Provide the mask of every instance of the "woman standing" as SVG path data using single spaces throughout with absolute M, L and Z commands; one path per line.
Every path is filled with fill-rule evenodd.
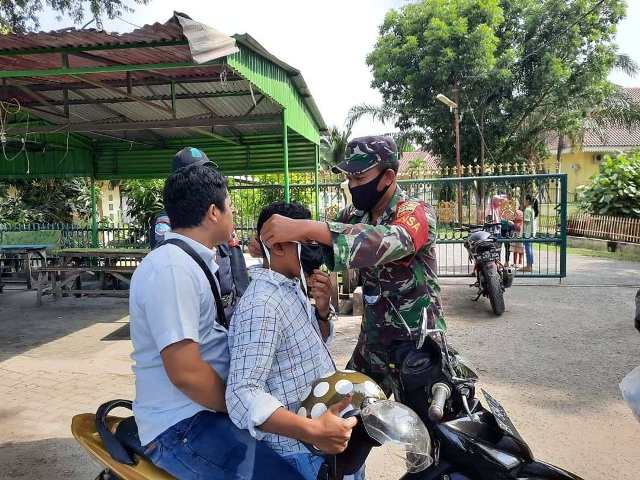
M 538 214 L 537 209 L 537 205 L 535 205 L 531 195 L 526 195 L 524 204 L 525 208 L 524 213 L 523 238 L 531 240 L 537 232 L 535 232 L 535 225 Z M 534 259 L 533 254 L 533 245 L 531 241 L 523 243 L 526 255 L 526 267 L 521 270 L 524 272 L 532 272 Z

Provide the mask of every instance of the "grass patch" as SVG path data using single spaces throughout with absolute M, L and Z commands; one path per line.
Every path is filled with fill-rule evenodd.
M 603 258 L 615 260 L 631 261 L 640 262 L 640 254 L 629 252 L 613 252 L 593 250 L 581 248 L 567 248 L 567 253 L 569 254 L 593 257 Z

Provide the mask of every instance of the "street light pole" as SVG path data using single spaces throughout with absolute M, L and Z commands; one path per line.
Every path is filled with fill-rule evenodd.
M 461 178 L 461 171 L 460 134 L 459 127 L 460 123 L 459 114 L 459 90 L 457 87 L 453 90 L 456 106 L 454 109 L 455 134 L 456 140 L 456 164 L 457 174 L 458 178 Z M 458 215 L 459 223 L 462 224 L 462 192 L 461 183 L 459 180 L 458 185 Z
M 453 90 L 455 98 L 455 102 L 451 100 L 443 94 L 437 94 L 436 99 L 449 107 L 454 116 L 455 147 L 456 153 L 456 168 L 457 178 L 461 177 L 460 139 L 459 124 L 460 124 L 459 111 L 459 88 L 457 87 Z M 458 219 L 459 223 L 462 223 L 462 195 L 461 182 L 458 182 L 457 194 L 458 212 Z

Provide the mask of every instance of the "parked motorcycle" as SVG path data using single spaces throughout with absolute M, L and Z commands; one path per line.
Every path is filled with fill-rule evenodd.
M 403 446 L 405 450 L 404 459 L 408 471 L 401 480 L 582 480 L 579 476 L 557 467 L 535 459 L 529 446 L 521 436 L 501 404 L 486 391 L 482 390 L 486 408 L 476 396 L 477 375 L 460 354 L 449 345 L 444 330 L 426 330 L 426 313 L 424 313 L 422 333 L 415 349 L 399 353 L 392 367 L 391 379 L 394 399 L 401 403 L 386 401 L 374 401 L 364 406 L 358 417 L 359 421 L 346 452 L 336 457 L 338 476 L 325 476 L 326 480 L 340 480 L 340 473 L 352 473 L 359 467 L 347 458 L 348 467 L 340 472 L 341 457 L 364 457 L 353 453 L 360 449 L 368 453 L 370 449 L 383 443 Z M 361 424 L 368 437 L 363 440 L 357 430 Z
M 426 330 L 427 316 L 424 310 L 422 329 L 413 349 L 399 351 L 392 368 L 391 378 L 394 401 L 367 397 L 359 407 L 344 416 L 355 416 L 359 419 L 346 451 L 340 455 L 327 457 L 318 480 L 342 480 L 343 475 L 355 472 L 363 465 L 372 448 L 383 446 L 401 448 L 407 472 L 400 480 L 583 480 L 575 474 L 535 459 L 530 448 L 520 435 L 501 404 L 483 389 L 486 408 L 476 396 L 477 375 L 459 353 L 450 347 L 444 330 Z M 121 406 L 130 408 L 131 401 L 117 400 L 101 406 L 96 415 L 83 413 L 72 419 L 72 433 L 79 443 L 105 467 L 95 480 L 169 480 L 173 478 L 146 459 L 138 438 L 134 417 L 120 418 L 107 415 L 113 408 Z
M 478 289 L 478 294 L 474 301 L 476 301 L 482 296 L 488 297 L 494 314 L 500 316 L 505 311 L 504 292 L 506 288 L 510 288 L 513 282 L 514 272 L 513 268 L 504 266 L 500 260 L 501 245 L 492 233 L 491 229 L 500 228 L 500 223 L 486 223 L 482 225 L 464 225 L 457 230 L 470 233 L 463 243 L 468 253 L 469 261 L 474 264 L 473 272 L 477 280 L 472 286 Z

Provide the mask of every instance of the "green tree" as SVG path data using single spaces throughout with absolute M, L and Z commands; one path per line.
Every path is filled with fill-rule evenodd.
M 602 215 L 640 218 L 640 151 L 632 154 L 607 157 L 601 166 L 600 173 L 592 177 L 590 185 L 578 187 L 578 201 L 582 210 L 596 215 Z
M 402 130 L 418 129 L 421 143 L 451 165 L 455 157 L 452 116 L 446 107 L 434 99 L 439 92 L 458 102 L 462 115 L 460 127 L 462 162 L 469 165 L 481 157 L 481 137 L 491 160 L 499 162 L 546 157 L 546 136 L 549 131 L 563 134 L 579 131 L 592 113 L 616 96 L 616 89 L 606 78 L 613 67 L 634 69 L 633 63 L 617 51 L 614 41 L 616 25 L 625 14 L 624 0 L 427 0 L 423 0 L 387 13 L 376 46 L 366 59 L 374 75 L 373 86 L 381 91 L 386 106 L 397 113 L 396 125 Z
M 164 180 L 160 179 L 144 180 L 126 180 L 121 185 L 122 192 L 127 196 L 127 212 L 141 228 L 148 229 L 156 215 L 163 210 L 163 196 Z
M 13 32 L 20 33 L 32 30 L 37 30 L 39 26 L 39 16 L 45 8 L 52 10 L 57 13 L 69 16 L 77 24 L 85 20 L 87 16 L 95 18 L 98 23 L 105 17 L 112 19 L 134 10 L 128 5 L 133 2 L 125 0 L 1 0 L 0 5 L 0 32 Z M 149 0 L 132 0 L 138 4 L 147 4 Z
M 55 179 L 23 180 L 0 185 L 0 223 L 70 223 L 78 219 L 86 221 L 91 213 L 91 190 L 89 182 L 81 177 L 72 179 Z

